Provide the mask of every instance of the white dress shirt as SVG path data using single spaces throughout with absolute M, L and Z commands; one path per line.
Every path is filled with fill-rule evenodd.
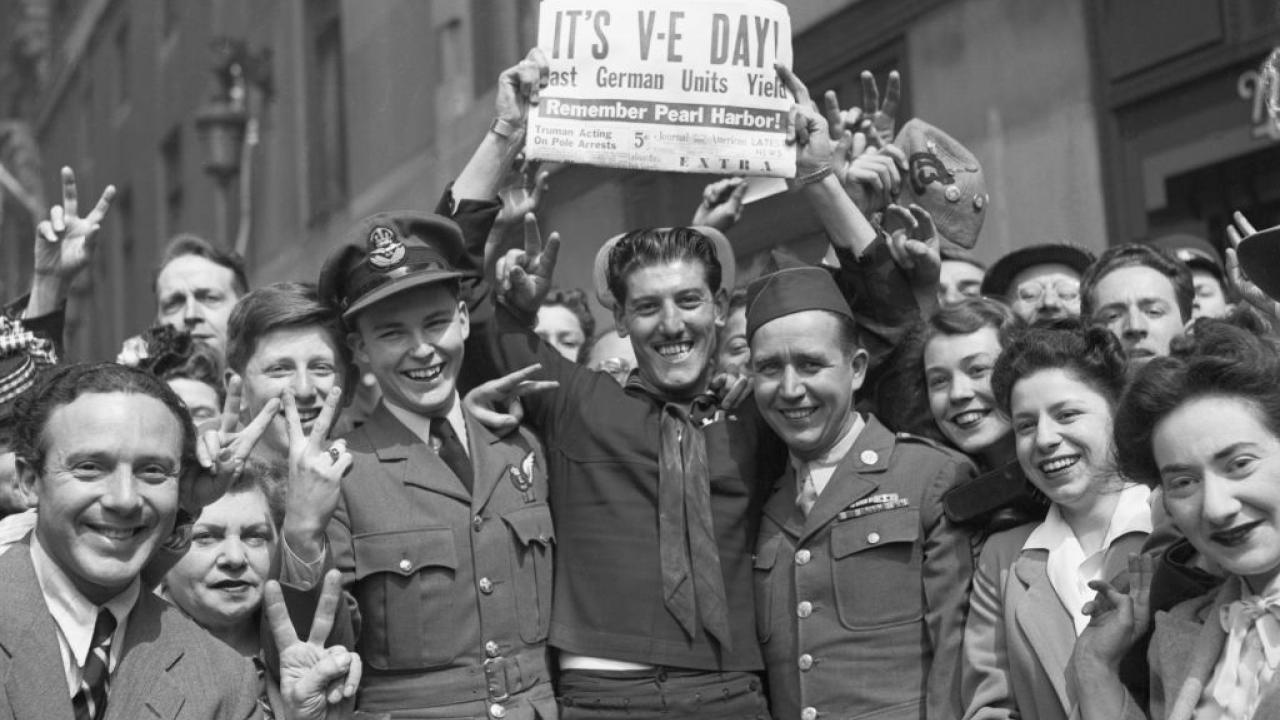
M 1087 586 L 1089 581 L 1102 579 L 1104 553 L 1117 539 L 1131 532 L 1150 534 L 1152 529 L 1150 508 L 1148 502 L 1150 491 L 1145 485 L 1130 485 L 1121 491 L 1105 536 L 1097 552 L 1086 556 L 1076 536 L 1065 520 L 1056 504 L 1051 507 L 1044 521 L 1031 532 L 1022 549 L 1042 549 L 1048 552 L 1046 568 L 1051 585 L 1066 609 L 1071 613 L 1077 637 L 1089 623 L 1089 617 L 1082 612 L 1083 605 L 1094 597 L 1095 592 Z
M 96 606 L 80 593 L 66 574 L 47 553 L 33 534 L 30 546 L 31 555 L 38 584 L 55 624 L 69 697 L 73 697 L 80 687 L 84 665 L 89 655 L 92 638 L 99 612 L 104 606 L 118 620 L 109 653 L 108 673 L 113 673 L 119 664 L 129 615 L 137 601 L 140 590 L 140 581 L 136 577 L 126 589 L 102 606 Z

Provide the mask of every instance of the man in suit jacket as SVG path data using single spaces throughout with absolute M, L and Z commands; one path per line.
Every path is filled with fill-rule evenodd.
M 974 472 L 967 460 L 924 439 L 890 432 L 872 416 L 862 418 L 853 408 L 855 391 L 862 385 L 868 355 L 859 347 L 852 313 L 830 274 L 819 268 L 791 268 L 761 278 L 748 287 L 747 330 L 751 342 L 754 394 L 765 419 L 787 444 L 792 461 L 766 504 L 755 558 L 758 628 L 766 660 L 772 710 L 778 718 L 955 718 L 959 712 L 958 679 L 966 597 L 972 566 L 969 536 L 942 517 L 941 495 Z
M 194 429 L 180 400 L 161 382 L 139 371 L 108 364 L 93 366 L 72 366 L 54 371 L 23 400 L 18 425 L 18 469 L 24 488 L 37 500 L 39 511 L 33 535 L 0 558 L 0 683 L 0 718 L 132 718 L 154 716 L 169 718 L 246 718 L 255 713 L 256 680 L 251 666 L 140 585 L 139 572 L 171 533 L 178 510 L 180 476 L 194 465 Z M 109 638 L 107 647 L 95 646 L 95 633 Z M 108 635 L 95 632 L 98 626 L 116 628 Z
M 330 493 L 310 504 L 312 512 L 287 514 L 283 531 L 286 548 L 281 578 L 296 590 L 313 587 L 326 564 L 336 564 L 354 598 L 359 650 L 367 669 L 357 703 L 359 711 L 396 713 L 396 717 L 554 718 L 556 711 L 547 663 L 546 639 L 550 620 L 552 528 L 544 460 L 537 440 L 522 428 L 499 438 L 462 409 L 456 387 L 470 325 L 457 267 L 463 249 L 462 232 L 452 221 L 439 216 L 397 211 L 367 217 L 352 232 L 359 242 L 339 249 L 323 267 L 320 293 L 341 309 L 353 350 L 378 379 L 384 399 L 362 426 L 337 442 L 335 463 L 347 445 L 353 468 Z

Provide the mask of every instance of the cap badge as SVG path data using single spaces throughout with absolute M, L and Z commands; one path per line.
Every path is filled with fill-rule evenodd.
M 394 231 L 385 226 L 376 226 L 370 233 L 368 240 L 368 259 L 371 265 L 380 269 L 388 269 L 401 263 L 405 256 L 405 246 L 397 240 Z

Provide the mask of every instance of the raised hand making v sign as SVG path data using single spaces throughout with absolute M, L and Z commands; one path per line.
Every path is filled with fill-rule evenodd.
M 553 231 L 544 244 L 535 216 L 530 212 L 524 216 L 524 250 L 513 249 L 498 260 L 495 275 L 502 301 L 506 304 L 523 312 L 535 314 L 550 288 L 560 245 L 560 235 Z
M 116 192 L 115 187 L 110 185 L 105 189 L 97 203 L 85 217 L 79 216 L 78 191 L 74 173 L 70 167 L 63 167 L 61 172 L 62 204 L 50 208 L 49 218 L 37 224 L 34 254 L 34 273 L 31 295 L 23 317 L 37 317 L 55 311 L 65 299 L 68 286 L 74 277 L 87 266 L 93 250 L 93 237 L 107 213 Z
M 242 384 L 238 376 L 229 382 L 222 413 L 215 426 L 212 421 L 203 429 L 197 445 L 197 457 L 202 470 L 195 482 L 183 484 L 182 507 L 192 513 L 218 499 L 242 472 L 246 461 L 281 407 L 279 399 L 270 400 L 250 423 L 239 430 Z
M 342 391 L 336 387 L 331 389 L 309 434 L 304 432 L 294 396 L 289 390 L 283 394 L 283 408 L 288 428 L 289 448 L 289 470 L 285 518 L 282 529 L 290 550 L 303 558 L 318 558 L 324 551 L 320 540 L 339 502 L 341 479 L 353 462 L 345 440 L 339 439 L 329 443 L 327 438 L 339 406 Z
M 273 638 L 279 651 L 279 669 L 281 694 L 288 720 L 334 720 L 351 717 L 356 692 L 362 676 L 363 665 L 358 654 L 338 645 L 325 647 L 342 595 L 340 586 L 341 576 L 336 569 L 326 574 L 318 604 L 307 639 L 303 641 L 296 632 L 278 582 L 273 580 L 266 582 L 264 608 Z

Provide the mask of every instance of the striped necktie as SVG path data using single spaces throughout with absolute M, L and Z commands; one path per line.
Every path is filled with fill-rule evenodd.
M 76 720 L 100 720 L 105 717 L 105 713 L 109 675 L 109 659 L 112 640 L 118 622 L 109 610 L 103 608 L 99 613 L 95 626 L 88 655 L 84 665 L 80 687 L 72 699 L 74 713 Z

